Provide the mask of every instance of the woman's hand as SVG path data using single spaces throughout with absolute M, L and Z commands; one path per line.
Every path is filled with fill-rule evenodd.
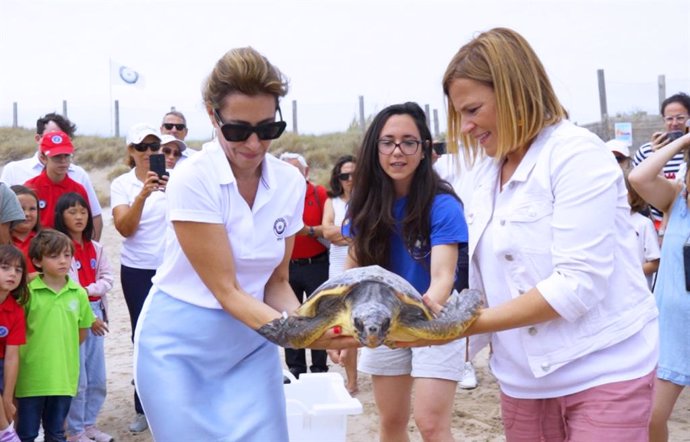
M 425 305 L 433 312 L 435 316 L 439 315 L 443 309 L 444 305 L 441 304 L 437 302 L 427 293 L 425 294 L 424 294 L 422 298 Z
M 326 330 L 323 335 L 309 345 L 308 348 L 313 349 L 319 349 L 340 350 L 348 348 L 356 348 L 361 346 L 361 344 L 354 336 L 343 336 L 341 326 L 336 326 Z
M 668 144 L 668 140 L 665 132 L 654 132 L 651 139 L 651 147 L 653 151 L 656 151 Z
M 148 171 L 144 184 L 139 194 L 141 198 L 146 199 L 155 191 L 160 190 L 164 190 L 167 183 L 168 178 L 169 177 L 165 176 L 160 180 L 157 173 L 152 171 Z

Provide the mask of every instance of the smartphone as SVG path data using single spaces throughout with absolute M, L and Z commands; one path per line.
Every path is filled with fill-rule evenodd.
M 435 142 L 432 144 L 432 148 L 437 155 L 442 155 L 447 153 L 447 146 L 446 142 Z
M 670 131 L 672 132 L 667 132 L 666 137 L 669 143 L 679 138 L 684 135 L 684 132 L 682 131 Z
M 149 158 L 150 164 L 150 170 L 157 173 L 160 178 L 169 174 L 166 170 L 165 154 L 151 154 Z

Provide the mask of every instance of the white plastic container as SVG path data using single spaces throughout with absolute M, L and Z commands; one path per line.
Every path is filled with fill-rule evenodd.
M 284 385 L 289 438 L 291 442 L 345 442 L 347 433 L 347 415 L 362 414 L 362 406 L 359 400 L 351 397 L 345 388 L 343 377 L 338 373 L 317 373 L 301 374 L 299 381 L 286 370 L 284 375 L 290 379 L 292 383 Z

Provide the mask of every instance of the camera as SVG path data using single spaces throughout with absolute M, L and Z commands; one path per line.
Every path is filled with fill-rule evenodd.
M 690 292 L 690 243 L 686 242 L 683 246 L 683 266 L 685 269 L 685 290 Z
M 683 136 L 685 132 L 681 131 L 669 131 L 671 132 L 667 132 L 666 137 L 667 141 L 670 142 L 671 142 Z
M 440 156 L 447 153 L 447 146 L 446 142 L 435 142 L 432 144 L 432 148 L 436 154 Z

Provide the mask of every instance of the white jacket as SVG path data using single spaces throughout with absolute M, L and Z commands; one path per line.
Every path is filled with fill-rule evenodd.
M 471 205 L 466 212 L 469 231 L 470 287 L 484 291 L 480 270 L 477 266 L 476 247 L 489 221 L 494 217 L 500 227 L 494 230 L 492 253 L 502 265 L 498 270 L 503 273 L 514 298 L 536 286 L 547 301 L 562 317 L 557 319 L 521 329 L 521 339 L 534 377 L 542 377 L 576 359 L 620 342 L 638 332 L 659 314 L 636 257 L 636 238 L 630 220 L 627 192 L 621 171 L 603 142 L 590 132 L 564 121 L 542 131 L 530 147 L 503 191 L 509 193 L 506 206 L 493 207 L 500 166 L 494 161 L 483 161 L 475 172 L 475 184 Z M 486 294 L 490 306 L 492 296 Z

